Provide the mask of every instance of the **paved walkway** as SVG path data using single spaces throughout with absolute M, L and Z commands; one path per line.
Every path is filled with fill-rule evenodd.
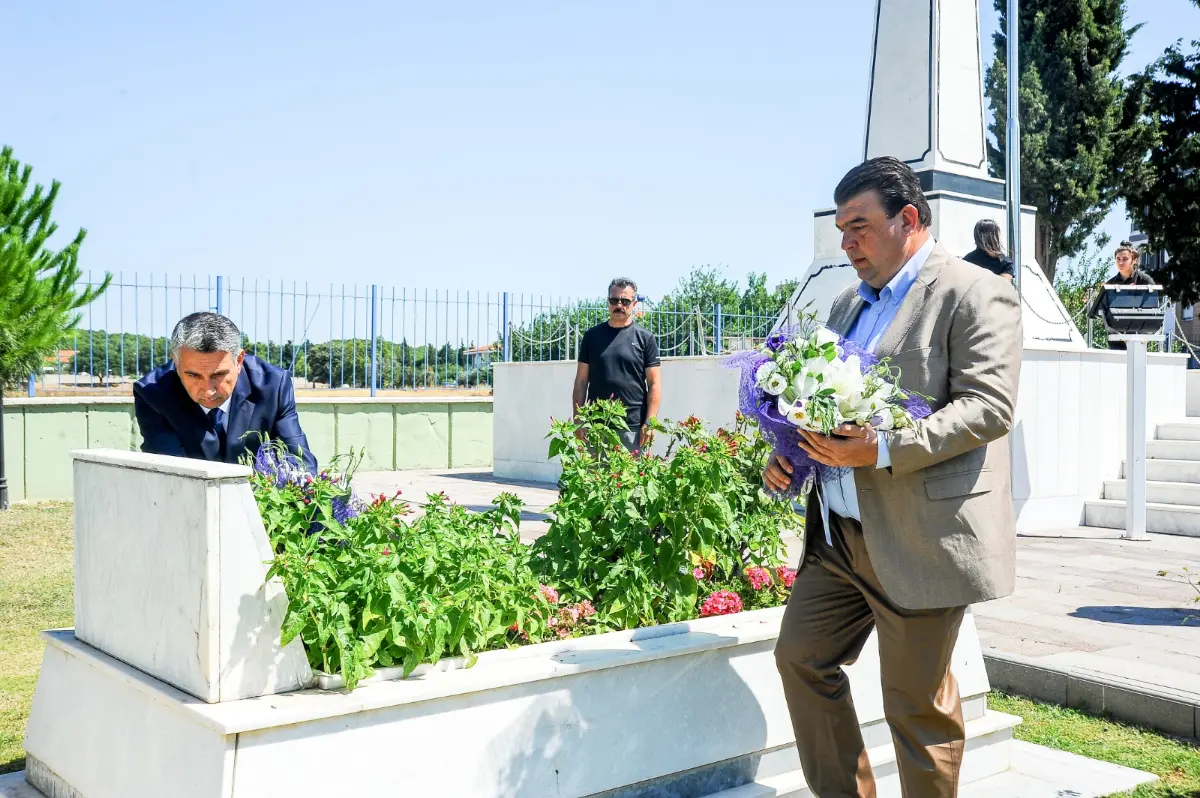
M 1063 704 L 1109 713 L 1186 736 L 1200 736 L 1200 604 L 1192 600 L 1198 595 L 1181 574 L 1186 566 L 1200 582 L 1200 538 L 1153 534 L 1148 542 L 1072 537 L 1092 530 L 1065 531 L 1062 537 L 1018 537 L 1017 590 L 1013 596 L 973 607 L 993 684 Z M 556 490 L 541 483 L 496 482 L 488 471 L 366 472 L 354 480 L 361 491 L 393 493 L 398 487 L 416 505 L 429 492 L 444 491 L 452 499 L 475 509 L 485 509 L 502 490 L 516 493 L 527 505 L 522 521 L 522 537 L 530 541 L 545 531 Z M 1149 695 L 1162 699 L 1144 709 L 1123 706 Z M 1156 576 L 1163 569 L 1172 575 Z

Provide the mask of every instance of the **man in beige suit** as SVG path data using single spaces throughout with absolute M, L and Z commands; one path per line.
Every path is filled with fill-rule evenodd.
M 844 426 L 833 438 L 804 432 L 804 450 L 821 464 L 851 468 L 844 477 L 817 484 L 807 497 L 805 553 L 783 620 L 776 654 L 805 776 L 816 798 L 873 798 L 875 785 L 842 665 L 854 662 L 873 628 L 877 628 L 885 713 L 892 733 L 904 795 L 910 798 L 955 797 L 965 735 L 957 683 L 950 671 L 950 659 L 967 605 L 1010 594 L 1015 582 L 1015 520 L 1011 497 L 1008 440 L 1015 406 L 1023 338 L 1019 298 L 1009 282 L 952 256 L 930 236 L 931 213 L 914 171 L 895 158 L 877 158 L 852 169 L 834 191 L 842 246 L 862 281 L 836 297 L 827 325 L 899 368 L 901 387 L 931 397 L 932 414 L 916 429 L 889 431 Z M 792 465 L 776 455 L 764 475 L 765 484 L 778 490 L 789 484 Z

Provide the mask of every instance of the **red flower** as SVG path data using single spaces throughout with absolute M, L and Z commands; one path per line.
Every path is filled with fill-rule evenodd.
M 385 548 L 382 552 L 381 555 L 387 557 L 385 556 L 390 556 L 391 553 L 389 548 Z
M 717 591 L 710 595 L 705 601 L 700 610 L 701 617 L 707 617 L 741 612 L 743 608 L 742 600 L 737 594 L 730 591 Z
M 797 573 L 796 570 L 782 566 L 777 568 L 776 569 L 776 574 L 779 581 L 787 588 L 791 588 L 795 581 Z
M 752 566 L 745 570 L 745 575 L 750 584 L 751 588 L 756 591 L 762 590 L 771 583 L 771 578 L 769 572 L 764 568 L 756 566 Z

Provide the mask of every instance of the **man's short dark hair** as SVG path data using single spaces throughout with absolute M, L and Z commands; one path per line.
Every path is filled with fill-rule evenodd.
M 907 164 L 892 156 L 885 156 L 868 160 L 850 170 L 841 180 L 834 191 L 835 204 L 840 205 L 867 191 L 876 191 L 880 196 L 884 208 L 889 218 L 895 217 L 907 204 L 917 208 L 919 223 L 926 228 L 932 224 L 931 210 L 922 190 L 918 176 Z
M 633 280 L 623 277 L 618 277 L 611 281 L 608 289 L 610 293 L 613 288 L 623 289 L 628 288 L 632 289 L 635 295 L 637 294 L 637 285 Z

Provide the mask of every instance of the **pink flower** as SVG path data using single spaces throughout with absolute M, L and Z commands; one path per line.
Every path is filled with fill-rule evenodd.
M 764 568 L 756 566 L 751 566 L 745 570 L 745 574 L 753 590 L 758 591 L 763 589 L 771 583 L 771 578 L 769 572 Z
M 742 600 L 737 594 L 730 591 L 717 591 L 709 596 L 703 604 L 700 610 L 701 617 L 730 614 L 741 612 L 743 608 Z
M 560 639 L 564 639 L 570 636 L 570 630 L 565 627 L 561 627 L 557 630 L 557 634 Z
M 590 600 L 585 600 L 578 605 L 584 618 L 590 617 L 596 613 L 596 611 Z
M 553 588 L 546 585 L 539 585 L 541 593 L 550 604 L 557 604 L 559 600 L 559 593 Z
M 781 566 L 776 569 L 776 573 L 779 580 L 783 583 L 786 588 L 791 588 L 795 581 L 797 573 L 796 570 Z
M 548 618 L 547 623 L 548 628 L 555 628 L 558 624 L 558 617 L 553 615 Z
M 693 569 L 693 575 L 696 580 L 701 581 L 705 580 L 705 572 L 703 568 L 698 566 Z

